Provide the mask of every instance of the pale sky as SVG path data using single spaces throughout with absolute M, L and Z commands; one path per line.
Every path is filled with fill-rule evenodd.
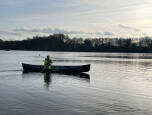
M 19 40 L 23 39 L 37 35 L 48 35 L 54 33 L 62 33 L 67 34 L 72 37 L 131 37 L 152 36 L 152 0 L 0 0 L 0 39 L 7 40 L 14 40 L 19 39 Z

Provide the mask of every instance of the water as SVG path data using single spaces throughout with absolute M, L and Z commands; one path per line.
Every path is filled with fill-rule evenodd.
M 137 54 L 115 53 L 90 53 L 84 52 L 80 53 L 76 52 L 44 52 L 22 51 L 0 51 L 0 115 L 30 115 L 34 114 L 39 115 L 48 115 L 52 114 L 59 115 L 122 115 L 152 115 L 151 105 L 152 107 L 152 54 Z M 49 54 L 56 65 L 68 65 L 91 64 L 91 70 L 92 71 L 88 72 L 90 79 L 82 78 L 78 75 L 50 74 L 50 76 L 40 73 L 33 73 L 23 74 L 22 71 L 21 62 L 35 64 L 42 64 L 45 56 Z

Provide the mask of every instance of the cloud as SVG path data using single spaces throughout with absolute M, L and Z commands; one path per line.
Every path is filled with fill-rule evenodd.
M 46 35 L 54 33 L 62 33 L 78 37 L 78 36 L 82 37 L 87 36 L 91 37 L 94 36 L 113 36 L 113 35 L 121 37 L 125 37 L 132 36 L 132 34 L 136 34 L 137 37 L 141 35 L 141 31 L 145 31 L 148 35 L 152 35 L 151 28 L 147 28 L 152 24 L 151 20 L 152 14 L 151 12 L 152 8 L 151 6 L 152 2 L 149 0 L 128 0 L 120 2 L 122 0 L 43 0 L 45 1 L 39 0 L 0 0 L 0 15 L 1 19 L 0 24 L 0 30 L 5 30 L 2 32 L 0 32 L 1 36 L 7 35 L 6 39 L 13 35 L 19 37 L 19 34 L 22 34 L 21 37 L 30 36 L 41 34 Z M 13 31 L 6 31 L 17 27 L 21 27 L 20 29 L 16 29 L 16 31 L 12 30 Z M 34 29 L 32 28 L 22 28 L 25 27 L 39 27 Z M 71 28 L 71 30 L 66 29 L 62 29 L 59 27 L 66 28 Z M 133 24 L 133 22 L 137 26 L 128 26 Z M 117 28 L 114 26 L 118 23 Z M 126 24 L 123 25 L 124 21 Z M 142 27 L 143 26 L 149 26 L 147 27 Z M 141 28 L 141 30 L 137 29 Z M 138 21 L 136 20 L 141 19 Z M 50 27 L 52 28 L 45 28 Z M 73 30 L 76 29 L 78 30 Z
M 70 35 L 73 34 L 77 35 L 75 34 L 83 35 L 81 34 L 94 35 L 100 35 L 111 36 L 115 34 L 111 32 L 90 32 L 76 31 L 64 29 L 56 28 L 54 29 L 50 28 L 36 29 L 35 28 L 31 29 L 19 28 L 20 29 L 15 29 L 12 31 L 18 32 L 25 33 L 23 32 L 28 33 L 39 33 L 50 34 L 55 33 L 66 34 Z
M 118 24 L 118 27 L 123 28 L 121 29 L 132 30 L 138 32 L 141 30 L 134 28 L 124 25 L 120 24 Z
M 111 36 L 115 34 L 111 32 L 104 32 L 103 35 L 108 35 L 109 36 L 110 35 Z
M 49 28 L 37 29 L 33 28 L 35 29 L 31 29 L 19 28 L 20 29 L 15 29 L 12 31 L 19 32 L 24 32 L 37 33 L 45 33 L 49 34 L 52 33 L 56 33 L 69 34 L 84 34 L 84 32 L 78 31 L 73 31 L 64 29 L 54 28 L 56 29 Z
M 102 35 L 109 36 L 113 36 L 115 34 L 111 32 L 97 32 L 94 34 L 98 35 Z
M 5 31 L 0 31 L 0 35 L 10 35 L 17 36 L 21 36 L 21 34 L 17 32 Z
M 143 36 L 147 36 L 147 33 L 142 33 Z

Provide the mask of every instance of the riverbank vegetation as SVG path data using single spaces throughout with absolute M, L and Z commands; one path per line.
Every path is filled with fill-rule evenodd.
M 19 41 L 6 41 L 0 40 L 0 50 L 25 50 L 44 51 L 73 51 L 84 52 L 82 51 L 89 52 L 117 52 L 140 53 L 152 53 L 152 40 L 150 37 L 136 38 L 89 38 L 85 39 L 81 38 L 69 38 L 69 36 L 62 34 L 52 34 L 54 35 L 44 36 L 36 36 L 32 38 L 29 38 L 25 40 Z

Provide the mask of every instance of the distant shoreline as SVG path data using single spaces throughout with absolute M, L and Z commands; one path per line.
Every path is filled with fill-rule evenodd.
M 88 52 L 89 53 L 115 53 L 113 54 L 117 53 L 121 53 L 124 54 L 122 53 L 131 54 L 136 54 L 137 53 L 141 54 L 144 53 L 142 54 L 147 53 L 148 54 L 152 53 L 152 52 L 106 52 L 102 51 L 104 52 L 91 51 L 53 51 L 49 50 L 51 51 L 41 50 L 4 50 L 6 49 L 2 50 L 2 48 L 0 51 L 9 51 L 7 52 L 12 51 L 30 51 L 43 52 L 73 52 L 80 53 L 78 52 L 83 53 L 84 52 L 84 53 Z
M 0 50 L 10 51 L 11 50 L 31 51 L 49 51 L 68 52 L 93 52 L 112 53 L 152 53 L 152 38 L 146 37 L 138 39 L 133 39 L 129 38 L 125 39 L 121 38 L 96 38 L 92 39 L 74 38 L 70 38 L 66 35 L 62 34 L 52 34 L 54 35 L 39 37 L 40 36 L 36 36 L 32 38 L 20 41 L 6 41 L 0 40 Z

